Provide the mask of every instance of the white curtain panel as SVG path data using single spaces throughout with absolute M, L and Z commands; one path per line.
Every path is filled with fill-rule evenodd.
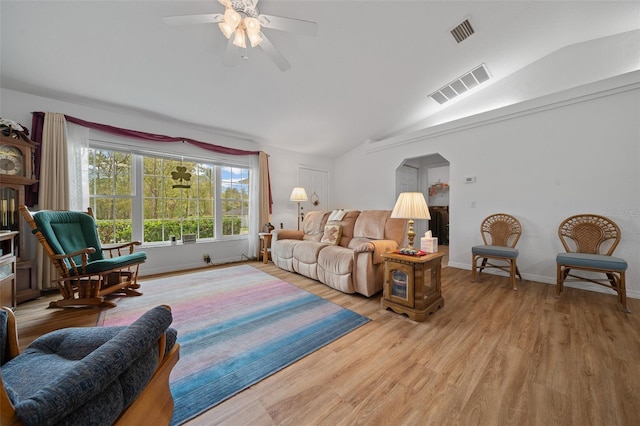
M 67 122 L 66 126 L 68 157 L 69 210 L 76 211 L 86 211 L 89 205 L 88 157 L 88 149 L 90 128 Z
M 258 238 L 257 233 L 261 231 L 259 194 L 260 188 L 260 174 L 259 155 L 251 155 L 250 178 L 250 191 L 251 197 L 249 201 L 249 214 L 248 257 L 251 258 L 257 254 L 258 246 Z

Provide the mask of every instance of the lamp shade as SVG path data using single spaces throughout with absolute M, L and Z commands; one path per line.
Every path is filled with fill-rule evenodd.
M 291 194 L 290 199 L 290 201 L 294 201 L 299 202 L 308 200 L 306 192 L 304 188 L 302 187 L 294 187 Z
M 431 219 L 428 207 L 424 195 L 420 192 L 404 192 L 399 195 L 391 215 L 392 218 L 413 219 Z

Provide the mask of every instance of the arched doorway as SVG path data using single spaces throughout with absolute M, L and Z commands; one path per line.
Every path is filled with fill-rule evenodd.
M 428 205 L 432 219 L 428 221 L 417 220 L 414 225 L 417 239 L 424 234 L 427 230 L 431 230 L 433 236 L 438 238 L 438 243 L 448 254 L 449 236 L 449 219 L 450 205 L 449 188 L 450 165 L 449 161 L 437 153 L 404 159 L 396 170 L 396 199 L 401 192 L 423 192 Z

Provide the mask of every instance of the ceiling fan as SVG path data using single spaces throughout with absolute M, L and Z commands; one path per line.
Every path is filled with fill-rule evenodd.
M 312 36 L 317 35 L 317 23 L 309 21 L 284 17 L 261 14 L 257 7 L 258 0 L 218 0 L 225 8 L 224 14 L 202 14 L 164 17 L 163 21 L 170 25 L 184 25 L 218 23 L 220 29 L 228 40 L 227 48 L 223 63 L 227 65 L 233 65 L 237 57 L 239 57 L 238 50 L 242 48 L 246 49 L 247 38 L 251 47 L 260 47 L 276 65 L 282 71 L 286 71 L 291 67 L 290 63 L 264 34 L 261 29 L 266 28 Z

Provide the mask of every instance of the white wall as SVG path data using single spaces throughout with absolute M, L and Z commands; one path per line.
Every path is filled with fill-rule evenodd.
M 483 218 L 492 213 L 502 211 L 515 215 L 522 222 L 523 234 L 518 245 L 520 252 L 519 267 L 525 279 L 555 284 L 555 254 L 563 250 L 557 235 L 558 224 L 566 217 L 580 213 L 594 213 L 611 217 L 622 229 L 622 240 L 614 254 L 628 261 L 627 288 L 629 297 L 640 298 L 640 124 L 640 71 L 605 80 L 379 142 L 368 142 L 337 159 L 334 166 L 335 203 L 354 208 L 394 208 L 395 170 L 404 158 L 438 153 L 450 162 L 450 266 L 470 269 L 472 246 L 481 243 L 478 227 Z M 464 176 L 477 176 L 477 183 L 464 184 Z M 578 285 L 584 288 L 602 289 L 589 284 Z
M 247 150 L 262 150 L 270 154 L 271 184 L 274 204 L 273 208 L 272 223 L 277 226 L 282 222 L 285 227 L 295 229 L 297 222 L 295 204 L 290 208 L 289 196 L 293 187 L 297 184 L 298 165 L 308 164 L 332 171 L 332 160 L 320 157 L 288 152 L 264 145 L 245 138 L 213 132 L 207 129 L 190 127 L 177 122 L 154 118 L 131 112 L 123 112 L 86 106 L 75 103 L 37 96 L 0 88 L 0 117 L 11 119 L 31 128 L 31 111 L 46 111 L 62 113 L 90 121 L 159 134 L 190 137 L 205 142 Z M 144 248 L 148 255 L 148 261 L 141 266 L 140 273 L 146 275 L 188 269 L 205 266 L 202 257 L 202 253 L 209 253 L 214 264 L 241 260 L 246 255 L 255 257 L 255 253 L 248 253 L 248 244 L 246 238 L 219 242 L 199 242 L 195 244 L 171 246 L 167 245 Z M 29 248 L 33 251 L 34 240 Z

